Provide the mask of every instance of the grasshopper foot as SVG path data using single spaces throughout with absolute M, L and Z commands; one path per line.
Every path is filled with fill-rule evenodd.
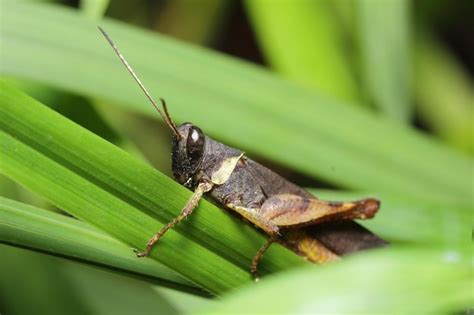
M 255 282 L 259 282 L 260 281 L 260 277 L 258 272 L 256 266 L 254 266 L 252 265 L 251 269 L 251 273 Z
M 139 259 L 140 258 L 148 256 L 149 252 L 148 250 L 142 251 L 142 252 L 137 249 L 133 249 L 133 251 Z

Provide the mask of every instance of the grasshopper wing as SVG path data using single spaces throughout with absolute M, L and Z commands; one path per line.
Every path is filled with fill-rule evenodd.
M 327 201 L 290 194 L 280 194 L 271 197 L 264 202 L 260 210 L 259 215 L 270 223 L 280 227 L 301 226 L 305 226 L 323 222 L 334 221 L 360 219 L 368 219 L 373 217 L 379 209 L 380 202 L 378 200 L 371 198 L 350 202 L 335 202 Z

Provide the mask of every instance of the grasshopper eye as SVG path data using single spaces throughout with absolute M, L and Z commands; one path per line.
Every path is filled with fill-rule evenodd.
M 205 137 L 202 131 L 197 127 L 193 126 L 189 131 L 186 144 L 186 153 L 192 164 L 199 162 L 199 161 L 202 156 L 204 149 L 204 141 Z

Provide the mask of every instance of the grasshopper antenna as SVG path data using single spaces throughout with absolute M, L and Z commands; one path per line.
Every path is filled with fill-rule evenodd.
M 164 113 L 160 110 L 156 103 L 134 71 L 128 63 L 116 45 L 105 31 L 105 30 L 98 26 L 99 30 L 108 42 L 115 52 L 118 57 L 137 83 L 148 99 L 164 120 L 167 125 L 169 126 L 173 133 L 179 140 L 182 138 L 177 129 L 176 125 L 172 120 L 167 109 L 166 103 L 165 103 L 164 99 L 160 98 L 163 107 Z

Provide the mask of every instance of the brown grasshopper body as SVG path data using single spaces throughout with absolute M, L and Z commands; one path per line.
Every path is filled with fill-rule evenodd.
M 379 209 L 379 201 L 371 198 L 350 202 L 330 202 L 319 200 L 300 187 L 290 182 L 269 169 L 247 157 L 241 151 L 227 146 L 208 137 L 196 126 L 186 123 L 177 128 L 180 137 L 173 137 L 172 165 L 174 178 L 182 184 L 199 190 L 200 184 L 205 183 L 209 195 L 220 204 L 235 211 L 269 235 L 269 239 L 256 256 L 252 265 L 252 271 L 256 275 L 256 266 L 263 253 L 273 241 L 277 241 L 312 261 L 318 263 L 335 260 L 340 256 L 362 249 L 384 245 L 384 241 L 351 220 L 372 218 Z
M 300 255 L 315 263 L 321 263 L 338 260 L 340 256 L 362 249 L 386 245 L 384 241 L 356 223 L 351 220 L 372 218 L 379 209 L 379 201 L 372 198 L 351 202 L 333 202 L 319 200 L 303 189 L 280 176 L 269 169 L 245 156 L 243 152 L 220 143 L 204 135 L 200 128 L 187 122 L 177 128 L 169 116 L 165 103 L 161 99 L 164 110 L 163 114 L 110 38 L 103 30 L 99 28 L 119 57 L 173 132 L 172 167 L 174 178 L 182 184 L 194 190 L 194 193 L 179 215 L 151 238 L 143 252 L 136 252 L 139 257 L 147 256 L 155 243 L 171 228 L 192 213 L 204 193 L 208 193 L 217 203 L 240 214 L 244 218 L 254 224 L 268 235 L 268 239 L 255 256 L 251 265 L 252 274 L 258 279 L 257 266 L 260 259 L 271 244 L 276 241 L 291 249 Z

